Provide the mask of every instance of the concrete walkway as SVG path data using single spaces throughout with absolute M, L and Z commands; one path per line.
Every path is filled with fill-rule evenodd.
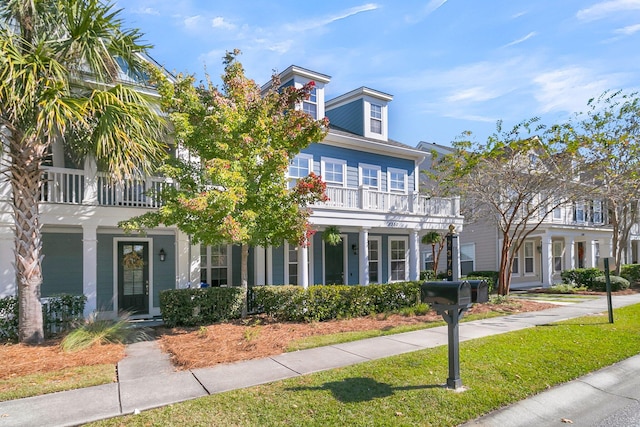
M 150 341 L 127 346 L 127 356 L 118 365 L 118 382 L 99 386 L 4 402 L 0 402 L 0 426 L 70 426 L 158 407 L 207 395 L 256 385 L 447 344 L 447 326 L 287 353 L 267 358 L 186 371 L 174 371 L 167 356 L 160 351 L 156 342 Z M 598 384 L 614 388 L 617 381 L 633 379 L 634 383 L 627 386 L 627 390 L 639 391 L 633 395 L 620 394 L 619 406 L 640 400 L 640 356 L 588 376 L 589 380 L 580 380 L 558 387 L 476 421 L 472 425 L 501 426 L 521 426 L 558 425 L 558 414 L 572 408 L 579 411 L 574 415 L 567 413 L 562 416 L 568 419 L 587 413 L 581 408 L 593 408 L 594 398 L 613 396 L 604 388 L 591 385 Z M 602 297 L 597 299 L 540 311 L 463 323 L 460 326 L 460 341 L 513 331 L 594 313 L 606 311 L 606 299 Z M 640 294 L 613 297 L 613 304 L 615 308 L 640 302 Z M 602 419 L 610 414 L 601 413 Z M 572 402 L 569 408 L 566 402 Z

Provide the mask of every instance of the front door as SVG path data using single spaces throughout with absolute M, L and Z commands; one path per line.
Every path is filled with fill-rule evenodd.
M 325 242 L 325 284 L 344 284 L 344 239 L 337 245 L 331 245 Z
M 148 250 L 149 246 L 148 242 L 118 242 L 118 306 L 120 311 L 127 311 L 133 314 L 148 314 L 149 310 L 149 261 Z

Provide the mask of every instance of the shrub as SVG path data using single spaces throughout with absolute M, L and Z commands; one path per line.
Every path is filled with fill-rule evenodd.
M 130 323 L 130 319 L 131 313 L 121 313 L 117 320 L 105 319 L 99 319 L 95 313 L 89 316 L 84 322 L 79 324 L 75 329 L 68 333 L 61 343 L 61 346 L 64 351 L 71 352 L 81 350 L 89 347 L 95 344 L 120 343 L 127 343 L 148 340 L 149 336 L 144 328 L 137 328 Z
M 397 311 L 405 307 L 411 307 L 419 304 L 419 282 L 400 282 L 391 284 L 362 286 L 348 286 L 344 285 L 330 286 L 313 285 L 306 290 L 298 286 L 262 286 L 253 288 L 256 303 L 263 308 L 265 313 L 282 321 L 321 321 L 339 318 L 346 318 L 364 316 L 371 314 L 389 311 Z
M 423 281 L 431 281 L 435 280 L 436 276 L 435 272 L 432 270 L 425 270 L 420 272 L 420 280 Z
M 589 288 L 593 288 L 593 280 L 597 277 L 602 275 L 602 273 L 599 269 L 595 268 L 584 268 L 580 269 L 566 270 L 561 272 L 562 282 L 568 284 L 574 284 L 578 286 L 585 286 Z
M 613 292 L 628 289 L 630 285 L 630 282 L 624 278 L 619 276 L 610 275 L 611 291 Z M 589 289 L 596 291 L 606 291 L 606 276 L 598 276 L 593 280 L 592 285 Z
M 488 292 L 491 293 L 495 289 L 498 282 L 499 275 L 499 271 L 494 271 L 488 270 L 490 271 L 472 271 L 467 274 L 466 279 L 471 280 L 486 280 L 488 287 Z
M 170 327 L 177 326 L 193 326 L 204 325 L 240 317 L 243 300 L 243 289 L 235 287 L 229 287 L 223 288 L 213 287 L 211 288 L 165 290 L 160 293 L 160 308 L 162 317 L 165 324 Z
M 18 302 L 16 297 L 8 296 L 10 297 L 0 298 L 0 341 L 13 341 L 17 340 L 18 332 Z
M 628 264 L 621 267 L 620 276 L 632 283 L 640 282 L 640 264 Z
M 589 289 L 585 286 L 578 286 L 573 283 L 562 283 L 560 284 L 556 284 L 546 289 L 549 289 L 545 291 L 549 293 L 568 294 L 575 293 L 581 291 L 585 291 Z
M 50 337 L 59 332 L 66 331 L 72 328 L 73 324 L 82 318 L 86 300 L 85 295 L 60 294 L 45 298 L 42 305 L 43 319 L 43 326 L 45 337 Z M 18 339 L 19 306 L 17 298 L 13 296 L 0 298 L 0 342 L 15 341 Z

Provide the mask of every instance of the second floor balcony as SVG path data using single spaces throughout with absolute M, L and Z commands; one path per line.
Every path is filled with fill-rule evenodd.
M 84 170 L 47 167 L 45 171 L 45 182 L 41 194 L 41 202 L 58 204 L 81 205 L 92 205 L 120 207 L 159 208 L 162 202 L 154 196 L 165 186 L 172 184 L 162 177 L 149 177 L 142 179 L 127 179 L 122 182 L 115 182 L 103 173 L 91 174 Z M 357 188 L 335 187 L 327 186 L 328 202 L 315 204 L 314 209 L 329 209 L 444 217 L 460 217 L 460 205 L 459 198 L 431 198 L 418 193 L 406 194 L 394 193 L 368 189 L 363 187 Z

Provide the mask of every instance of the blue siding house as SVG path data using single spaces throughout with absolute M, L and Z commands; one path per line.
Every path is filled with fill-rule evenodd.
M 289 284 L 303 286 L 329 284 L 363 285 L 418 279 L 420 270 L 420 237 L 430 230 L 447 230 L 451 224 L 462 230 L 459 200 L 430 198 L 419 193 L 419 165 L 427 153 L 388 138 L 388 109 L 393 96 L 367 87 L 361 87 L 327 101 L 324 90 L 330 82 L 330 76 L 292 65 L 280 74 L 283 85 L 300 87 L 310 81 L 316 82 L 310 97 L 298 107 L 317 118 L 328 117 L 331 123 L 326 139 L 308 147 L 291 161 L 288 176 L 292 183 L 311 172 L 321 175 L 327 185 L 328 201 L 314 205 L 311 221 L 316 231 L 307 247 L 294 247 L 285 242 L 279 247 L 256 247 L 249 250 L 249 286 Z M 166 184 L 162 178 L 132 179 L 116 185 L 99 172 L 94 161 L 87 159 L 80 166 L 66 163 L 62 142 L 54 147 L 51 164 L 46 168 L 47 184 L 43 190 L 40 207 L 43 224 L 43 297 L 63 292 L 87 295 L 86 315 L 97 310 L 107 316 L 114 316 L 121 310 L 133 311 L 137 317 L 160 316 L 159 294 L 162 290 L 198 286 L 202 283 L 212 286 L 234 286 L 240 283 L 240 247 L 231 245 L 206 246 L 193 245 L 188 235 L 173 227 L 158 227 L 143 237 L 126 235 L 117 226 L 118 222 L 159 207 L 159 202 L 148 196 L 148 191 Z M 12 264 L 13 237 L 10 198 L 7 185 L 0 182 L 0 297 L 15 294 L 15 275 Z M 342 239 L 338 245 L 330 245 L 321 238 L 328 227 L 336 227 Z M 153 88 L 140 87 L 153 96 Z

